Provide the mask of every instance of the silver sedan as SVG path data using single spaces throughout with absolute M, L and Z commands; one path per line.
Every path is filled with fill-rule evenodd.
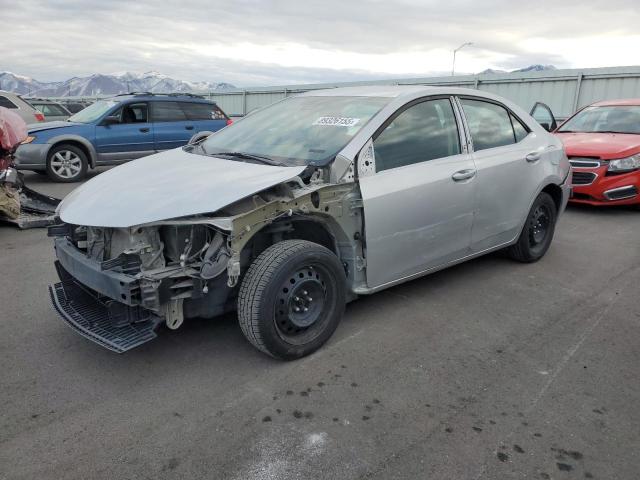
M 501 97 L 475 90 L 411 86 L 345 87 L 305 93 L 264 108 L 209 136 L 202 136 L 186 147 L 157 154 L 120 166 L 87 182 L 63 201 L 58 212 L 63 223 L 52 228 L 61 281 L 50 289 L 55 308 L 76 331 L 112 350 L 123 352 L 155 337 L 160 323 L 175 330 L 189 317 L 211 318 L 236 308 L 243 333 L 256 348 L 275 357 L 292 360 L 313 352 L 331 337 L 343 314 L 345 302 L 502 248 L 516 261 L 533 262 L 543 257 L 551 244 L 557 219 L 566 206 L 570 191 L 570 166 L 560 140 L 548 133 L 522 109 Z

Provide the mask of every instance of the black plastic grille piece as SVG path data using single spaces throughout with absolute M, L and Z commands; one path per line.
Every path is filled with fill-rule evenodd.
M 572 177 L 572 184 L 577 185 L 587 185 L 593 183 L 597 175 L 594 173 L 590 172 L 574 171 Z
M 70 278 L 65 278 L 60 282 L 49 286 L 50 297 L 54 308 L 71 328 L 81 335 L 106 348 L 118 353 L 123 353 L 151 340 L 157 337 L 156 328 L 163 320 L 150 312 L 141 318 L 139 307 L 129 307 L 123 304 L 122 308 L 136 310 L 135 314 L 129 317 L 143 320 L 137 322 L 124 324 L 111 314 L 107 305 L 101 302 L 98 298 L 79 286 Z

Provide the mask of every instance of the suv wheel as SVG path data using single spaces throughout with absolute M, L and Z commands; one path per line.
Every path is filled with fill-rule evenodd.
M 518 261 L 528 263 L 537 261 L 544 256 L 550 245 L 553 237 L 557 218 L 557 211 L 555 203 L 550 195 L 543 191 L 536 199 L 533 204 L 530 211 L 517 243 L 508 248 L 508 253 L 511 258 Z
M 272 245 L 259 255 L 249 268 L 242 282 L 238 298 L 238 319 L 244 335 L 259 350 L 274 357 L 287 360 L 297 359 L 315 351 L 331 337 L 341 319 L 344 310 L 346 294 L 346 282 L 344 270 L 336 255 L 323 246 L 304 240 L 287 240 Z
M 85 177 L 88 167 L 87 157 L 81 149 L 72 145 L 60 145 L 52 148 L 48 155 L 46 167 L 47 174 L 53 181 L 66 183 L 79 181 Z

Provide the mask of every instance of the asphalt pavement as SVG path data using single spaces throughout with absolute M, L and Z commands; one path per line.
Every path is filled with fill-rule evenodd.
M 447 479 L 638 479 L 640 474 L 640 308 L 640 211 L 625 208 L 605 209 L 571 207 L 560 220 L 552 246 L 543 260 L 531 265 L 517 264 L 499 254 L 490 255 L 353 302 L 347 308 L 344 320 L 328 344 L 312 356 L 290 363 L 270 359 L 253 348 L 243 337 L 233 314 L 214 320 L 192 320 L 176 331 L 164 331 L 157 339 L 123 355 L 114 354 L 73 333 L 51 310 L 46 286 L 55 281 L 52 244 L 44 229 L 22 231 L 0 225 L 0 366 L 0 479 Z M 62 196 L 74 185 L 51 184 L 45 177 L 27 173 L 27 184 L 41 192 Z

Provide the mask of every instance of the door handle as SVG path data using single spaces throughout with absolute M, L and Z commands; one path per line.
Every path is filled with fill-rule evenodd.
M 538 152 L 531 152 L 525 156 L 525 160 L 530 163 L 532 163 L 536 162 L 541 159 L 541 154 Z
M 149 132 L 150 129 L 146 127 L 142 128 L 140 128 L 139 131 L 145 133 Z
M 476 170 L 474 169 L 464 169 L 466 170 L 461 170 L 456 172 L 452 174 L 452 179 L 457 182 L 473 178 L 476 174 Z
M 194 128 L 194 126 L 185 126 L 185 129 L 188 130 L 193 130 Z

